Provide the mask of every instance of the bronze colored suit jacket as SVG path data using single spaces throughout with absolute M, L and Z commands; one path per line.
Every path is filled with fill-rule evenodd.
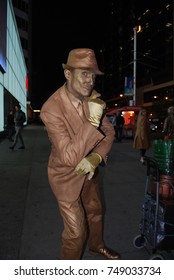
M 67 94 L 66 86 L 64 85 L 56 91 L 42 106 L 40 116 L 46 127 L 51 144 L 51 153 L 49 157 L 48 168 L 48 175 L 49 183 L 57 199 L 57 200 L 72 201 L 78 198 L 82 189 L 86 176 L 77 175 L 74 170 L 78 163 L 91 151 L 99 153 L 102 157 L 105 164 L 107 160 L 107 155 L 111 148 L 114 140 L 115 132 L 113 127 L 106 116 L 103 117 L 100 130 L 95 128 L 87 119 L 89 115 L 88 102 L 89 98 L 85 98 L 83 105 L 86 117 L 80 117 L 76 109 L 72 104 Z M 91 178 L 91 183 L 94 181 Z

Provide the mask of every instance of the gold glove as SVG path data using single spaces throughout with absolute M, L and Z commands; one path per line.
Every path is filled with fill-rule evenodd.
M 87 175 L 85 174 L 89 173 L 88 178 L 89 181 L 93 176 L 96 168 L 101 162 L 102 161 L 102 157 L 97 153 L 92 153 L 87 156 L 88 157 L 83 158 L 77 166 L 76 165 L 75 172 L 79 175 Z
M 95 90 L 93 90 L 91 96 L 90 95 L 89 100 L 95 99 L 100 97 L 102 95 Z
M 103 112 L 106 107 L 106 103 L 102 100 L 98 98 L 93 99 L 88 101 L 90 115 L 88 119 L 91 124 L 97 128 L 99 127 L 100 121 L 103 114 Z

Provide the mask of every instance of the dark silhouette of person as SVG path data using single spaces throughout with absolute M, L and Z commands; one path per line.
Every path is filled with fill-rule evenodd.
M 168 111 L 168 116 L 165 118 L 162 132 L 164 135 L 165 139 L 170 138 L 170 139 L 174 139 L 174 106 L 172 106 L 168 108 L 167 113 Z
M 25 119 L 25 114 L 21 109 L 20 103 L 19 105 L 18 103 L 15 107 L 15 111 L 16 110 L 14 121 L 15 119 L 15 128 L 16 132 L 15 135 L 14 144 L 10 147 L 8 147 L 12 150 L 14 150 L 15 147 L 18 141 L 18 139 L 19 139 L 21 143 L 21 147 L 20 145 L 19 149 L 25 149 L 24 141 L 22 135 L 23 125 L 25 121 L 26 117 Z
M 118 115 L 116 117 L 116 138 L 117 142 L 122 142 L 123 127 L 125 122 L 124 117 L 123 117 L 121 112 L 118 112 Z
M 7 123 L 8 137 L 9 141 L 13 142 L 14 140 L 13 141 L 13 136 L 15 133 L 15 128 L 14 115 L 13 110 L 10 110 L 9 114 L 7 116 Z

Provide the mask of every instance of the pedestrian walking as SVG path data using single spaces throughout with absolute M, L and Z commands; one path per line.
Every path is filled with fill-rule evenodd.
M 14 115 L 13 110 L 10 110 L 9 114 L 7 116 L 6 126 L 8 133 L 8 138 L 10 142 L 11 142 L 15 141 L 13 140 L 13 136 L 15 133 L 15 128 Z
M 122 142 L 123 131 L 123 127 L 125 122 L 123 115 L 122 117 L 122 112 L 118 112 L 117 116 L 116 117 L 116 136 L 117 142 Z
M 151 145 L 151 139 L 150 128 L 150 124 L 147 117 L 147 111 L 144 109 L 143 109 L 139 112 L 136 126 L 136 130 L 133 143 L 133 148 L 138 149 L 139 149 L 140 153 L 140 161 L 143 165 L 144 161 L 144 157 L 146 153 L 147 149 L 149 149 Z
M 14 149 L 18 142 L 18 138 L 19 139 L 21 143 L 21 147 L 20 145 L 19 149 L 25 149 L 24 141 L 22 135 L 23 126 L 25 121 L 26 121 L 26 117 L 24 112 L 21 109 L 20 103 L 19 105 L 18 103 L 15 107 L 16 112 L 15 113 L 15 119 L 14 117 L 15 122 L 15 126 L 16 134 L 15 132 L 14 144 L 8 148 L 12 149 L 10 150 L 14 150 Z
M 166 140 L 170 139 L 174 139 L 174 106 L 172 106 L 168 108 L 167 113 L 168 111 L 168 116 L 165 118 L 162 132 L 164 135 L 164 139 Z

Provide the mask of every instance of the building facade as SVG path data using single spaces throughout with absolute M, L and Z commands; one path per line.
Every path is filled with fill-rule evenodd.
M 156 2 L 151 0 L 141 1 L 134 0 L 114 1 L 112 0 L 108 2 L 110 6 L 108 10 L 110 20 L 106 23 L 105 38 L 103 53 L 106 77 L 104 83 L 104 91 L 105 99 L 109 99 L 124 94 L 125 77 L 130 77 L 134 78 L 134 66 L 136 66 L 136 103 L 141 104 L 149 102 L 155 102 L 163 100 L 174 100 L 174 57 L 173 53 L 174 45 L 174 0 L 160 0 Z M 135 56 L 134 28 L 140 26 L 141 26 L 141 31 L 136 34 L 136 56 Z
M 6 117 L 10 110 L 14 108 L 15 104 L 19 103 L 23 111 L 27 114 L 27 92 L 26 85 L 27 69 L 19 35 L 15 17 L 11 0 L 1 0 L 0 15 L 0 20 L 1 24 L 0 33 L 1 40 L 0 41 L 0 132 L 4 131 L 5 121 L 6 123 Z
M 32 76 L 31 78 L 32 69 L 31 71 L 32 65 L 32 15 L 32 0 L 12 0 L 13 7 L 17 25 L 20 38 L 23 51 L 26 65 L 27 67 L 27 94 L 28 114 L 29 118 L 32 118 L 31 95 L 32 97 Z

